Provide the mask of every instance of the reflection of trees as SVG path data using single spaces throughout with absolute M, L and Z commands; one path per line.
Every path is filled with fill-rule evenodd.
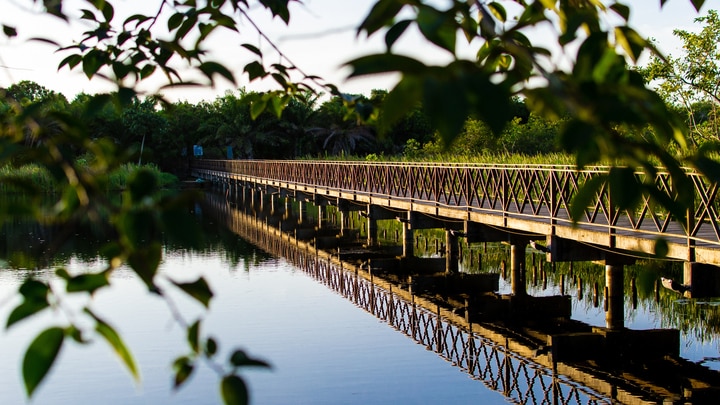
M 85 262 L 91 262 L 101 257 L 101 248 L 111 237 L 107 228 L 88 223 L 65 224 L 61 227 L 51 224 L 43 224 L 31 218 L 13 218 L 2 223 L 0 227 L 0 261 L 6 261 L 9 268 L 38 269 L 55 267 L 64 265 L 72 258 Z M 246 268 L 268 260 L 271 256 L 250 244 L 208 218 L 202 215 L 203 209 L 189 210 L 187 215 L 192 215 L 191 211 L 195 212 L 195 217 L 202 232 L 203 240 L 194 240 L 186 238 L 179 238 L 171 235 L 165 236 L 164 243 L 167 251 L 189 251 L 202 254 L 222 253 L 225 259 L 234 267 L 243 262 Z M 6 207 L 23 203 L 24 197 L 20 195 L 0 195 L 0 204 Z
M 720 339 L 720 301 L 678 300 L 677 296 L 671 296 L 667 295 L 661 297 L 661 302 L 660 307 L 663 313 L 661 325 L 663 327 L 677 328 L 683 333 L 701 342 L 707 342 Z
M 240 264 L 244 264 L 244 270 L 248 272 L 251 266 L 255 266 L 270 259 L 271 255 L 242 239 L 222 225 L 203 214 L 198 216 L 204 237 L 204 241 L 201 246 L 196 246 L 193 251 L 206 254 L 215 253 L 219 253 L 223 255 L 223 259 L 227 261 L 233 269 Z M 188 247 L 180 241 L 167 240 L 165 245 L 172 250 L 182 250 Z

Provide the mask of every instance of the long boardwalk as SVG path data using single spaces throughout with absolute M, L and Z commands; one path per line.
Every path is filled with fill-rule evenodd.
M 613 206 L 608 185 L 601 185 L 599 191 L 586 207 L 580 220 L 574 224 L 570 218 L 570 204 L 582 184 L 606 172 L 608 168 L 598 168 L 579 171 L 569 166 L 541 165 L 488 165 L 352 162 L 332 161 L 196 160 L 192 166 L 193 174 L 198 177 L 229 182 L 241 182 L 291 193 L 303 193 L 311 196 L 421 215 L 447 221 L 463 221 L 471 225 L 480 225 L 485 235 L 494 229 L 502 233 L 525 235 L 529 240 L 545 239 L 556 248 L 550 252 L 549 259 L 555 261 L 570 260 L 558 249 L 577 250 L 585 246 L 596 251 L 606 251 L 615 254 L 654 254 L 658 238 L 665 240 L 668 247 L 667 258 L 693 263 L 720 265 L 720 227 L 718 223 L 718 185 L 710 183 L 701 175 L 689 174 L 695 188 L 695 206 L 688 214 L 687 224 L 678 222 L 665 210 L 653 204 L 648 196 L 644 198 L 639 209 L 634 211 L 620 210 Z M 661 190 L 672 191 L 669 173 L 659 172 L 654 180 L 645 179 L 641 173 L 636 174 L 644 181 L 653 181 Z

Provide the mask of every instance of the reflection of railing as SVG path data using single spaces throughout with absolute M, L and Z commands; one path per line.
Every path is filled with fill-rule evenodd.
M 195 172 L 216 173 L 221 176 L 248 178 L 281 184 L 341 191 L 364 195 L 390 197 L 394 200 L 464 210 L 470 215 L 492 215 L 497 217 L 532 221 L 550 226 L 570 225 L 569 205 L 583 183 L 607 171 L 606 167 L 579 171 L 572 167 L 551 165 L 470 165 L 305 161 L 219 161 L 201 160 L 193 162 Z M 610 244 L 616 243 L 616 236 L 633 236 L 652 239 L 662 236 L 677 246 L 668 253 L 672 257 L 687 259 L 689 249 L 700 247 L 716 250 L 720 247 L 720 222 L 718 218 L 718 187 L 699 174 L 687 173 L 695 187 L 695 207 L 690 210 L 687 224 L 675 221 L 667 211 L 652 203 L 647 195 L 637 211 L 620 210 L 612 204 L 609 187 L 604 183 L 586 208 L 579 222 L 581 229 L 598 232 L 606 236 Z M 654 179 L 645 180 L 645 174 L 637 172 L 636 177 L 641 181 L 655 183 L 659 189 L 673 195 L 672 182 L 668 173 L 658 172 Z
M 264 221 L 235 209 L 222 198 L 211 199 L 213 210 L 233 232 L 271 253 L 284 257 L 291 263 L 363 309 L 377 317 L 458 367 L 493 390 L 500 392 L 513 402 L 535 404 L 589 404 L 612 403 L 611 398 L 599 393 L 556 372 L 551 368 L 511 351 L 510 346 L 519 344 L 496 333 L 498 339 L 504 340 L 505 344 L 501 344 L 474 331 L 457 325 L 444 317 L 439 307 L 435 311 L 427 301 L 417 302 L 414 295 L 374 279 L 372 274 L 338 261 L 328 254 L 317 250 L 269 226 Z

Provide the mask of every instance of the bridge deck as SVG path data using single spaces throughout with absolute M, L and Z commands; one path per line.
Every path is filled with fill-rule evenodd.
M 555 236 L 601 247 L 653 255 L 656 240 L 661 238 L 668 242 L 667 258 L 720 265 L 720 227 L 718 223 L 718 187 L 697 174 L 688 173 L 695 186 L 695 207 L 688 214 L 687 224 L 675 220 L 669 212 L 655 205 L 647 195 L 638 208 L 632 212 L 614 207 L 609 185 L 602 184 L 576 224 L 570 218 L 571 202 L 585 182 L 607 172 L 607 167 L 580 171 L 568 166 L 540 165 L 517 166 L 503 165 L 462 165 L 309 161 L 252 161 L 200 160 L 193 162 L 193 174 L 203 177 L 255 183 L 263 186 L 312 194 L 332 199 L 343 199 L 360 204 L 372 204 L 394 209 L 418 212 L 440 218 L 475 222 L 508 230 L 544 236 Z M 670 174 L 659 172 L 653 181 L 659 189 L 672 194 Z M 638 180 L 647 182 L 645 173 L 637 173 Z

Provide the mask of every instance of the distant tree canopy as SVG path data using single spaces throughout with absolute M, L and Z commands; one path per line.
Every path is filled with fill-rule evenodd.
M 720 107 L 720 18 L 716 10 L 709 10 L 707 15 L 696 19 L 696 23 L 702 25 L 702 29 L 697 33 L 675 29 L 674 34 L 682 41 L 684 55 L 663 57 L 655 56 L 649 64 L 641 70 L 662 97 L 680 110 L 686 118 L 690 131 L 690 138 L 694 145 L 700 145 L 709 141 L 720 141 L 720 121 L 718 121 L 718 111 Z
M 498 136 L 482 121 L 470 118 L 458 136 L 448 145 L 433 128 L 420 103 L 382 133 L 380 129 L 382 117 L 371 120 L 360 120 L 352 106 L 361 102 L 382 107 L 387 90 L 374 90 L 370 96 L 335 96 L 318 105 L 318 97 L 309 92 L 294 95 L 279 118 L 267 111 L 252 119 L 252 102 L 263 94 L 241 90 L 229 92 L 211 102 L 192 104 L 187 102 L 163 103 L 157 98 L 135 99 L 121 110 L 108 103 L 90 117 L 82 117 L 93 97 L 86 94 L 78 94 L 72 103 L 51 103 L 51 111 L 68 113 L 85 123 L 90 137 L 95 139 L 106 138 L 125 151 L 141 154 L 136 160 L 155 164 L 167 171 L 182 175 L 190 157 L 189 152 L 194 144 L 204 146 L 205 158 L 227 158 L 227 147 L 231 148 L 233 158 L 286 159 L 331 156 L 364 156 L 370 154 L 378 156 L 402 157 L 408 142 L 424 145 L 422 156 L 415 151 L 414 158 L 429 158 L 442 153 L 469 155 L 474 153 L 535 155 L 559 151 L 556 139 L 562 121 L 544 119 L 529 112 L 523 100 L 516 97 L 513 101 L 516 116 Z M 10 88 L 31 88 L 35 94 L 43 94 L 38 99 L 65 99 L 35 82 L 23 82 Z
M 8 87 L 5 91 L 6 97 L 24 105 L 43 101 L 56 100 L 67 104 L 65 97 L 32 81 L 21 81 Z

